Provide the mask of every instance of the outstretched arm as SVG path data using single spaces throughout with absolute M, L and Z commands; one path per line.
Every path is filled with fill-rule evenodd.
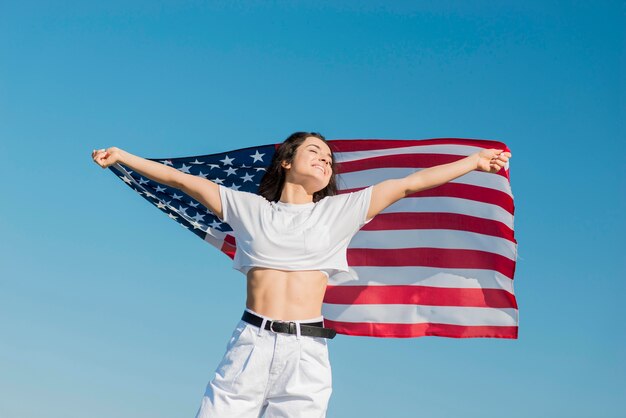
M 183 191 L 208 208 L 222 220 L 222 211 L 221 198 L 219 192 L 219 186 L 215 183 L 207 179 L 189 174 L 184 173 L 172 167 L 134 155 L 126 151 L 116 147 L 111 147 L 107 149 L 95 150 L 92 153 L 92 159 L 104 169 L 118 162 L 147 177 L 154 181 L 176 188 Z
M 488 172 L 495 173 L 501 169 L 511 157 L 511 153 L 496 149 L 485 149 L 467 157 L 451 163 L 439 165 L 418 171 L 403 178 L 386 180 L 377 184 L 373 187 L 367 219 L 370 219 L 398 200 L 413 193 L 431 188 L 436 187 L 477 169 Z

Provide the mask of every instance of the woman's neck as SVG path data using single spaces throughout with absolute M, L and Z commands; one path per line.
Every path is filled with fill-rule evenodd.
M 279 201 L 284 203 L 297 204 L 304 204 L 313 202 L 313 194 L 308 192 L 302 185 L 298 184 L 291 183 L 285 182 L 281 194 Z

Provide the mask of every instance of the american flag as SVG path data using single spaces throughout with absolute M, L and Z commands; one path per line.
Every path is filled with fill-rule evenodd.
M 514 203 L 510 185 L 508 165 L 495 174 L 475 170 L 446 184 L 408 196 L 385 209 L 355 235 L 349 245 L 347 255 L 350 272 L 331 275 L 324 299 L 323 310 L 326 325 L 343 334 L 380 337 L 418 337 L 422 336 L 518 338 L 518 309 L 513 289 L 513 281 L 517 255 L 517 243 L 514 237 Z M 502 142 L 473 139 L 446 138 L 421 140 L 350 139 L 329 141 L 339 165 L 338 185 L 340 193 L 355 191 L 387 179 L 400 178 L 421 169 L 454 161 L 485 148 L 510 149 Z M 179 224 L 233 259 L 236 249 L 236 241 L 228 224 L 222 222 L 204 206 L 180 190 L 150 180 L 120 164 L 115 164 L 109 168 L 129 186 Z M 178 158 L 150 159 L 173 167 L 185 173 L 200 176 L 227 187 L 255 193 L 278 143 L 215 154 Z

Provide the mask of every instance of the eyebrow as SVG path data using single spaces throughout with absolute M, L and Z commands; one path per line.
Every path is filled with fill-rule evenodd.
M 322 152 L 321 148 L 317 145 L 313 144 L 310 144 L 306 146 L 312 146 L 317 148 Z M 327 154 L 329 153 L 325 154 L 332 160 L 332 158 L 331 154 Z

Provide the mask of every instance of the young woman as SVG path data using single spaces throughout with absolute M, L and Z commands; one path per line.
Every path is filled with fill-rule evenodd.
M 455 162 L 421 170 L 403 178 L 387 180 L 353 193 L 336 195 L 336 165 L 331 148 L 322 135 L 312 132 L 296 132 L 287 138 L 277 150 L 259 188 L 259 195 L 229 189 L 203 178 L 184 173 L 171 167 L 136 156 L 116 147 L 94 151 L 91 158 L 104 169 L 118 162 L 155 181 L 181 190 L 204 205 L 233 229 L 238 244 L 233 266 L 247 276 L 247 299 L 244 314 L 232 335 L 225 354 L 205 392 L 196 418 L 215 417 L 324 417 L 332 389 L 331 369 L 328 358 L 327 339 L 335 336 L 334 330 L 324 328 L 321 307 L 329 275 L 337 271 L 347 271 L 346 250 L 352 236 L 376 215 L 398 200 L 413 193 L 440 185 L 476 169 L 495 173 L 505 165 L 512 154 L 495 149 L 486 149 Z

